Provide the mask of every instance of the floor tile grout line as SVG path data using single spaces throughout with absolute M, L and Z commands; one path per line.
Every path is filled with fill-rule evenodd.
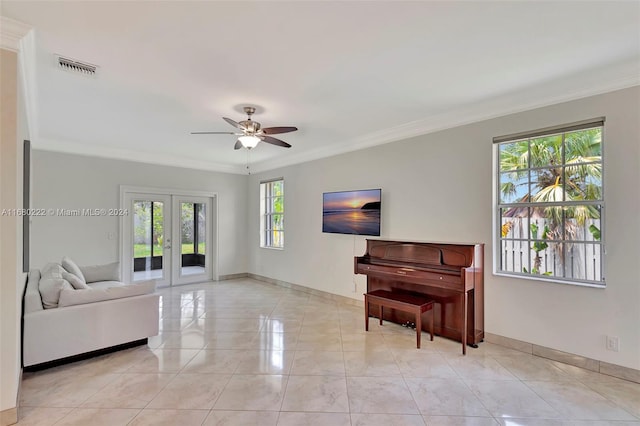
M 400 372 L 400 376 L 408 392 L 412 399 L 414 405 L 418 413 L 422 416 L 423 414 L 418 403 L 414 394 L 411 390 L 411 389 L 407 380 L 402 373 L 402 371 L 395 355 L 392 351 L 391 354 L 397 367 Z M 426 422 L 423 417 L 423 423 L 427 424 L 426 423 Z
M 473 390 L 469 384 L 467 380 L 469 380 L 462 377 L 459 379 L 462 383 L 471 393 L 485 410 L 495 421 L 499 423 L 500 418 L 495 416 L 492 412 L 477 394 Z M 454 370 L 458 375 L 458 373 L 454 368 Z
M 632 416 L 636 418 L 638 420 L 640 420 L 640 409 L 638 409 L 638 415 L 634 414 L 633 412 L 629 412 L 624 406 L 621 406 L 613 400 L 607 395 L 604 394 L 600 391 L 591 387 L 588 383 L 580 382 L 584 385 L 591 390 L 597 393 L 603 397 L 616 406 L 624 410 Z M 607 383 L 605 382 L 596 382 L 599 383 Z M 595 382 L 590 382 L 593 383 Z
M 591 388 L 587 385 L 579 380 L 575 379 L 571 380 L 551 381 L 529 380 L 522 380 L 522 383 L 535 394 L 541 399 L 555 410 L 560 414 L 560 412 L 544 397 L 538 393 L 535 389 L 530 386 L 529 382 L 561 383 L 578 384 L 591 391 L 594 392 L 610 403 L 616 408 L 623 411 L 627 414 L 636 419 L 640 420 L 640 418 L 627 410 L 622 406 L 603 395 Z M 606 419 L 597 419 L 603 421 L 619 421 L 621 422 L 626 420 Z M 596 419 L 592 419 L 589 421 L 596 421 Z

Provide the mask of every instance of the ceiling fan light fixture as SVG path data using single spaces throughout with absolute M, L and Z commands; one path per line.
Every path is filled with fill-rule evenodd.
M 260 141 L 260 138 L 256 136 L 250 135 L 244 135 L 246 136 L 241 136 L 238 138 L 240 141 L 243 147 L 250 149 L 254 148 Z
M 191 134 L 230 134 L 239 136 L 234 146 L 234 150 L 238 150 L 242 148 L 249 150 L 253 149 L 261 142 L 285 148 L 291 148 L 290 144 L 272 136 L 277 134 L 297 131 L 298 127 L 288 126 L 282 126 L 262 128 L 260 123 L 251 120 L 251 116 L 255 111 L 255 107 L 243 107 L 248 116 L 246 120 L 238 122 L 227 117 L 223 117 L 224 121 L 238 129 L 236 132 L 220 132 L 216 131 L 206 132 L 191 132 Z

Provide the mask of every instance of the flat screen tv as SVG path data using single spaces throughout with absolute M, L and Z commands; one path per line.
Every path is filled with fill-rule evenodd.
M 368 190 L 361 190 L 334 192 L 328 192 L 323 194 L 323 232 L 328 233 L 350 234 L 374 236 L 380 236 L 381 189 L 370 189 Z

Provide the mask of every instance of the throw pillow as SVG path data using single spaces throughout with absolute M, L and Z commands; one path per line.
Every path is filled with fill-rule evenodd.
M 84 267 L 84 266 L 80 268 L 85 278 L 86 283 L 90 283 L 100 281 L 120 281 L 120 271 L 119 262 L 116 262 L 108 264 L 89 266 Z
M 61 263 L 63 268 L 68 272 L 74 275 L 84 284 L 87 282 L 81 270 L 75 262 L 71 258 L 64 256 Z
M 58 307 L 60 292 L 64 289 L 74 290 L 69 282 L 62 277 L 62 273 L 65 272 L 61 265 L 50 263 L 43 268 L 41 278 L 39 284 L 39 290 L 41 295 L 43 307 L 46 309 L 54 308 Z
M 77 276 L 73 274 L 68 272 L 66 270 L 62 272 L 62 278 L 66 280 L 71 284 L 73 288 L 77 290 L 82 289 L 89 289 L 90 287 L 84 282 L 80 280 Z

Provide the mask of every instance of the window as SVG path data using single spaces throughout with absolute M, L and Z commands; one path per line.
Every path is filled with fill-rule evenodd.
M 261 222 L 260 227 L 261 231 L 260 242 L 261 247 L 270 248 L 284 248 L 284 180 L 280 178 L 275 180 L 260 182 L 260 206 Z
M 516 275 L 520 277 L 597 286 L 604 286 L 605 280 L 603 268 L 603 162 L 603 133 L 604 117 L 579 123 L 513 135 L 494 138 L 495 166 L 497 186 L 495 191 L 496 219 L 495 242 L 494 271 L 499 274 Z

